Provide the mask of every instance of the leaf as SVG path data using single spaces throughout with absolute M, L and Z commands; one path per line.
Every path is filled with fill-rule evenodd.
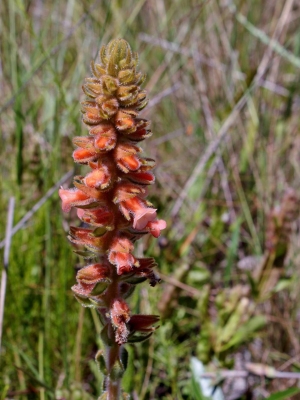
M 266 400 L 279 400 L 290 399 L 290 396 L 300 393 L 300 388 L 294 387 L 295 388 L 290 388 L 286 390 L 275 393 L 268 397 Z
M 246 273 L 251 290 L 251 292 L 255 298 L 257 297 L 259 293 L 258 286 L 257 282 L 254 279 L 251 273 L 251 271 L 246 271 Z
M 242 220 L 241 218 L 238 218 L 235 222 L 231 227 L 232 234 L 230 243 L 226 257 L 226 264 L 224 274 L 224 279 L 227 283 L 230 281 L 232 273 L 231 274 L 232 268 L 232 267 L 237 256 L 237 252 L 239 244 L 240 231 L 240 227 Z
M 121 361 L 123 365 L 125 371 L 126 371 L 128 363 L 128 352 L 123 346 L 121 349 L 121 356 L 120 354 Z
M 107 370 L 105 358 L 104 353 L 105 352 L 101 349 L 102 350 L 98 350 L 97 354 L 96 352 L 95 360 L 99 370 L 105 375 L 107 375 Z
M 111 337 L 111 331 L 110 333 L 108 325 L 107 323 L 101 331 L 100 336 L 102 340 L 107 346 L 111 347 L 114 343 L 114 337 Z
M 289 288 L 293 283 L 293 280 L 291 279 L 285 278 L 281 278 L 274 288 L 274 292 L 278 292 Z
M 200 387 L 194 376 L 192 376 L 192 382 L 191 380 L 192 386 L 192 393 L 194 400 L 207 400 L 210 398 L 205 397 L 201 391 Z
M 135 336 L 136 335 L 129 336 L 128 340 L 126 341 L 129 343 L 140 343 L 150 338 L 150 337 L 153 333 L 154 332 L 150 332 L 150 333 L 145 335 L 141 335 Z
M 73 250 L 73 252 L 79 256 L 83 257 L 85 259 L 91 259 L 91 260 L 98 257 L 100 256 L 96 253 L 91 252 L 93 251 L 77 250 Z
M 243 324 L 236 332 L 232 339 L 223 346 L 222 345 L 221 351 L 223 351 L 247 341 L 251 338 L 253 333 L 262 328 L 266 324 L 266 320 L 264 316 L 258 315 L 259 316 L 255 316 L 248 321 Z
M 195 270 L 193 266 L 193 269 L 189 272 L 188 279 L 188 283 L 195 284 L 195 283 L 200 284 L 202 284 L 208 282 L 210 278 L 210 273 L 207 268 L 201 267 L 196 266 Z
M 0 399 L 2 400 L 5 400 L 9 389 L 9 385 L 5 385 L 5 388 L 4 386 L 2 393 L 1 391 L 1 395 Z
M 53 398 L 53 391 L 52 387 L 47 385 L 40 376 L 39 373 L 34 364 L 25 352 L 24 352 L 19 348 L 12 346 L 19 354 L 24 362 L 28 369 L 27 371 L 24 367 L 24 369 L 27 373 L 27 374 L 33 378 L 35 382 L 36 382 L 41 386 L 49 391 L 48 395 L 49 393 L 50 398 Z
M 125 371 L 125 369 L 120 359 L 117 359 L 114 363 L 110 371 L 109 376 L 112 381 L 117 381 L 121 379 Z

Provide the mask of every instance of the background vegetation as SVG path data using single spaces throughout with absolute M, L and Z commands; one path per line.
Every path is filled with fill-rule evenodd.
M 300 243 L 297 193 L 300 181 L 299 157 L 300 65 L 300 0 L 242 0 L 124 0 L 69 1 L 45 0 L 5 0 L 0 3 L 1 100 L 0 193 L 1 236 L 4 240 L 9 198 L 15 196 L 14 225 L 72 168 L 72 137 L 87 133 L 80 120 L 81 85 L 101 45 L 116 37 L 124 37 L 140 55 L 140 69 L 148 74 L 146 86 L 151 100 L 143 115 L 152 121 L 153 137 L 143 144 L 146 154 L 157 159 L 156 184 L 151 190 L 152 201 L 158 206 L 160 217 L 167 219 L 168 228 L 158 242 L 149 239 L 138 246 L 137 253 L 156 257 L 163 283 L 154 289 L 142 284 L 131 300 L 136 312 L 162 314 L 161 327 L 148 342 L 127 347 L 131 357 L 124 385 L 134 399 L 203 399 L 194 368 L 190 368 L 191 358 L 201 361 L 210 372 L 223 368 L 247 372 L 246 363 L 260 363 L 282 372 L 300 372 L 300 322 L 299 305 Z M 78 224 L 74 214 L 63 215 L 56 190 L 13 237 L 11 246 L 1 354 L 0 399 L 95 399 L 99 395 L 102 379 L 94 363 L 94 356 L 100 345 L 99 336 L 100 327 L 95 312 L 80 307 L 71 294 L 76 270 L 83 262 L 74 255 L 65 234 L 70 223 Z M 220 383 L 225 399 L 249 398 L 262 399 L 280 391 L 279 398 L 298 398 L 297 380 L 290 376 L 272 379 L 272 374 L 265 370 L 237 379 L 215 379 L 213 384 Z M 280 205 L 288 188 L 294 188 L 292 217 L 288 219 L 288 227 L 279 225 L 280 242 L 274 239 L 275 230 L 270 213 L 274 206 Z M 279 272 L 263 292 L 255 278 L 256 268 L 273 253 L 277 253 L 267 268 Z M 283 247 L 268 246 L 268 234 Z M 71 178 L 63 184 L 71 185 Z

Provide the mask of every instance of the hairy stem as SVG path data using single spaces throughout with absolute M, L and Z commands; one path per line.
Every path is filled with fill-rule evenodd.
M 108 347 L 107 352 L 107 362 L 109 366 L 109 374 L 108 374 L 106 382 L 107 400 L 120 400 L 121 378 L 117 379 L 116 378 L 112 379 L 110 374 L 111 370 L 111 369 L 115 363 L 120 357 L 120 352 L 121 346 L 117 345 L 119 344 L 114 344 L 114 346 L 110 347 Z
M 106 361 L 108 374 L 106 378 L 106 382 L 107 400 L 120 400 L 121 378 L 114 377 L 113 380 L 111 374 L 113 368 L 115 364 L 120 358 L 120 354 L 121 346 L 115 343 L 111 346 L 107 346 L 106 351 Z M 112 282 L 107 291 L 106 295 L 108 310 L 111 308 L 113 301 L 119 297 L 119 278 L 115 270 L 113 270 L 112 276 Z M 109 324 L 109 336 L 114 338 L 114 330 L 112 324 Z

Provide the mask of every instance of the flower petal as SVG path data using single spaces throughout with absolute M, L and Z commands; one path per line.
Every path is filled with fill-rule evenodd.
M 155 220 L 157 221 L 152 221 L 148 222 L 147 227 L 152 235 L 156 238 L 158 238 L 160 235 L 160 231 L 166 228 L 166 221 L 162 220 Z
M 139 210 L 135 212 L 133 224 L 133 227 L 138 230 L 142 230 L 146 227 L 148 223 L 155 220 L 157 216 L 156 211 L 156 209 L 150 208 L 145 208 Z
M 79 190 L 74 188 L 70 189 L 65 189 L 61 188 L 60 190 L 59 188 L 59 195 L 62 201 L 62 210 L 65 212 L 69 212 L 72 207 L 78 206 L 82 206 L 90 204 L 96 200 L 92 198 L 87 194 Z

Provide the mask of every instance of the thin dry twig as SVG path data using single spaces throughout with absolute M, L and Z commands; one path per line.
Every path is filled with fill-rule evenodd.
M 178 82 L 172 86 L 163 90 L 150 100 L 145 111 L 146 113 L 149 108 L 153 107 L 160 102 L 163 98 L 168 96 L 175 92 L 176 91 L 181 87 L 181 84 Z M 142 112 L 141 115 L 143 114 Z
M 209 102 L 207 95 L 207 86 L 203 77 L 201 69 L 201 64 L 197 62 L 196 58 L 194 56 L 195 71 L 198 83 L 200 97 L 201 99 L 203 112 L 207 127 L 210 139 L 216 136 L 216 133 L 214 128 L 213 119 Z M 224 194 L 228 207 L 230 211 L 231 219 L 236 219 L 235 211 L 233 205 L 233 199 L 230 191 L 228 174 L 221 154 L 219 148 L 217 151 L 217 166 L 221 176 L 221 182 L 223 189 Z
M 184 201 L 188 194 L 189 189 L 191 188 L 199 175 L 203 170 L 211 157 L 216 151 L 219 147 L 221 143 L 227 135 L 229 129 L 236 119 L 239 113 L 246 103 L 248 98 L 250 88 L 248 89 L 241 98 L 235 106 L 230 114 L 225 121 L 218 133 L 216 139 L 211 142 L 206 149 L 202 157 L 200 158 L 193 171 L 183 188 L 179 196 L 172 209 L 171 214 L 172 217 L 175 217 L 179 211 Z
M 163 48 L 163 49 L 189 57 L 193 57 L 197 62 L 210 67 L 216 69 L 220 71 L 226 72 L 228 68 L 226 64 L 218 62 L 210 58 L 203 55 L 197 51 L 196 52 L 189 49 L 181 46 L 176 43 L 172 42 L 149 35 L 144 33 L 139 33 L 139 39 L 144 42 Z M 262 87 L 283 97 L 289 97 L 290 91 L 284 87 L 270 80 L 266 79 L 262 79 L 258 82 L 258 86 Z M 246 75 L 240 71 L 234 70 L 232 73 L 233 78 L 235 78 L 240 81 L 246 81 Z M 296 104 L 300 103 L 300 97 L 296 95 L 295 100 Z
M 223 124 L 218 133 L 216 139 L 209 144 L 204 153 L 200 158 L 193 171 L 183 188 L 171 211 L 171 216 L 175 217 L 179 211 L 185 199 L 188 195 L 189 190 L 193 185 L 200 174 L 201 174 L 210 158 L 218 149 L 220 145 L 227 135 L 229 129 L 232 125 L 247 102 L 250 94 L 259 84 L 268 70 L 273 52 L 273 48 L 270 43 L 269 44 L 257 69 L 257 72 L 248 88 L 245 91 L 243 95 L 233 108 L 233 109 Z M 272 40 L 275 40 L 281 32 L 282 25 L 281 23 L 277 25 L 273 35 Z
M 4 267 L 2 271 L 1 281 L 0 304 L 0 355 L 1 353 L 1 347 L 2 337 L 3 325 L 4 311 L 6 291 L 7 281 L 7 274 L 9 263 L 9 254 L 11 245 L 12 231 L 13 220 L 15 201 L 14 197 L 11 197 L 9 202 L 7 222 L 6 229 L 5 243 L 4 258 Z
M 12 228 L 11 233 L 11 237 L 23 227 L 39 209 L 57 190 L 61 185 L 71 178 L 74 172 L 72 169 L 71 171 L 67 172 L 55 185 L 47 191 L 45 195 L 33 206 L 31 210 L 27 212 L 21 220 Z M 0 242 L 0 249 L 4 247 L 5 245 L 5 239 Z
M 52 49 L 39 64 L 32 72 L 26 81 L 21 84 L 20 88 L 13 94 L 9 100 L 7 100 L 0 110 L 0 115 L 9 107 L 13 104 L 18 96 L 27 86 L 35 75 L 40 69 L 49 59 L 51 57 L 60 49 L 62 45 L 70 39 L 76 31 L 82 24 L 91 14 L 94 9 L 100 4 L 97 0 L 89 9 L 79 20 L 75 26 L 71 28 L 67 35 L 55 46 Z
M 296 354 L 296 355 L 285 362 L 279 367 L 279 370 L 282 371 L 287 368 L 294 363 L 298 363 L 300 361 L 298 361 L 300 357 L 300 353 Z
M 219 378 L 223 379 L 230 378 L 246 378 L 250 376 L 250 375 L 254 375 L 274 379 L 295 379 L 300 380 L 300 373 L 296 372 L 284 372 L 275 370 L 274 368 L 267 365 L 262 364 L 250 363 L 245 363 L 245 370 L 222 370 L 215 372 L 206 372 L 200 375 L 201 378 L 214 379 Z
M 226 67 L 226 65 L 218 62 L 202 55 L 201 53 L 197 52 L 192 52 L 190 49 L 183 47 L 176 43 L 167 41 L 167 40 L 155 37 L 144 33 L 139 33 L 139 39 L 144 42 L 149 43 L 153 45 L 158 46 L 164 49 L 172 52 L 177 53 L 190 57 L 194 56 L 198 62 L 203 64 L 223 71 Z M 238 71 L 236 75 L 243 79 L 246 77 Z
M 185 133 L 184 129 L 180 128 L 180 129 L 175 130 L 155 139 L 153 139 L 150 141 L 151 145 L 153 145 L 157 146 L 162 144 L 163 143 L 173 139 L 182 135 Z
M 282 13 L 274 35 L 270 38 L 262 31 L 249 22 L 245 16 L 238 12 L 236 5 L 232 2 L 228 5 L 229 9 L 235 16 L 238 22 L 239 22 L 254 36 L 260 39 L 263 43 L 268 45 L 269 49 L 275 52 L 285 59 L 298 68 L 300 67 L 300 59 L 291 52 L 289 51 L 278 42 L 278 39 L 288 18 L 287 18 L 292 8 L 294 0 L 287 0 L 284 5 Z
M 161 278 L 168 283 L 181 289 L 189 293 L 193 296 L 197 297 L 201 297 L 202 293 L 198 290 L 188 285 L 183 283 L 172 277 L 164 275 L 165 274 L 160 273 L 160 278 Z

